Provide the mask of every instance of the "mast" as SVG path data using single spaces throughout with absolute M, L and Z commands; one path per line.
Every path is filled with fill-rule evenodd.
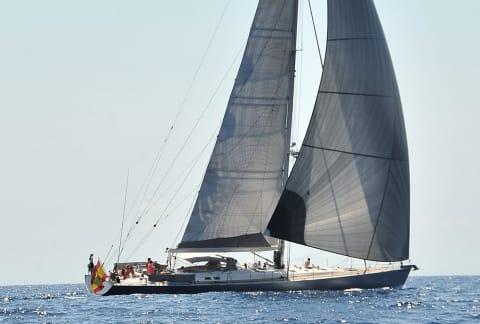
M 280 239 L 278 241 L 278 246 L 277 250 L 274 251 L 274 255 L 273 257 L 275 268 L 279 269 L 283 269 L 285 267 L 284 264 L 284 257 L 285 245 L 285 241 Z
M 289 167 L 291 148 L 291 130 L 293 111 L 294 87 L 295 67 L 297 47 L 298 13 L 298 1 L 295 1 L 295 6 L 294 10 L 295 14 L 292 26 L 293 39 L 292 41 L 295 47 L 292 51 L 289 65 L 292 70 L 289 72 L 293 75 L 293 79 L 290 85 L 287 109 L 287 117 L 285 127 L 286 138 L 287 138 L 285 150 L 286 154 L 284 159 L 282 189 L 285 189 L 289 175 Z M 274 251 L 273 257 L 276 269 L 280 269 L 284 268 L 284 263 L 285 241 L 279 238 L 277 245 L 277 250 Z

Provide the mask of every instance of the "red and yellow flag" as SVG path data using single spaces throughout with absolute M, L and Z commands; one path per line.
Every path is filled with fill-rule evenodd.
M 97 263 L 94 268 L 91 281 L 92 285 L 92 289 L 94 293 L 101 291 L 104 287 L 103 283 L 107 280 L 107 276 L 105 271 L 100 261 L 97 261 Z

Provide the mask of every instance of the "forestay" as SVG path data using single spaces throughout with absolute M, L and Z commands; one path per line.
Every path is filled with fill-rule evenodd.
M 298 2 L 291 0 L 260 0 L 257 9 L 241 64 L 229 101 L 213 153 L 209 162 L 199 194 L 183 237 L 176 251 L 215 250 L 224 251 L 256 250 L 269 249 L 272 245 L 264 238 L 263 233 L 274 210 L 285 185 L 287 176 L 295 57 L 297 12 Z
M 369 0 L 328 0 L 328 32 L 325 65 L 314 111 L 300 153 L 279 203 L 268 226 L 268 231 L 272 236 L 329 251 L 358 258 L 381 261 L 395 261 L 408 259 L 409 251 L 409 170 L 407 146 L 402 110 L 395 76 L 386 41 L 373 1 Z

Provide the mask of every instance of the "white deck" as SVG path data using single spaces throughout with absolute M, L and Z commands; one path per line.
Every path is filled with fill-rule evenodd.
M 289 270 L 287 275 L 287 270 L 279 269 L 253 270 L 255 269 L 240 269 L 229 271 L 222 271 L 200 272 L 193 273 L 176 270 L 175 273 L 180 274 L 195 274 L 195 283 L 199 284 L 240 282 L 257 281 L 288 280 L 293 281 L 322 279 L 352 276 L 390 271 L 399 267 L 388 267 L 351 268 L 329 268 L 313 267 L 309 268 L 301 267 L 294 267 Z M 138 277 L 123 279 L 114 285 L 136 286 L 140 285 L 157 286 L 169 285 L 168 281 L 158 282 L 150 282 L 146 276 L 143 277 L 139 276 Z

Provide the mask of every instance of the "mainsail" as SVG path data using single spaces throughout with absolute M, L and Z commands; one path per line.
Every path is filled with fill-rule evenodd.
M 271 245 L 263 234 L 285 186 L 287 178 L 295 60 L 298 0 L 260 0 L 255 15 L 242 61 L 233 88 L 219 134 L 200 189 L 199 194 L 182 239 L 178 247 L 178 251 L 214 250 L 233 251 L 269 249 Z
M 328 29 L 325 65 L 313 114 L 299 155 L 278 205 L 268 226 L 268 233 L 275 237 L 332 252 L 358 258 L 381 261 L 396 261 L 408 259 L 409 251 L 409 167 L 406 137 L 401 105 L 396 79 L 384 34 L 372 0 L 328 0 Z

